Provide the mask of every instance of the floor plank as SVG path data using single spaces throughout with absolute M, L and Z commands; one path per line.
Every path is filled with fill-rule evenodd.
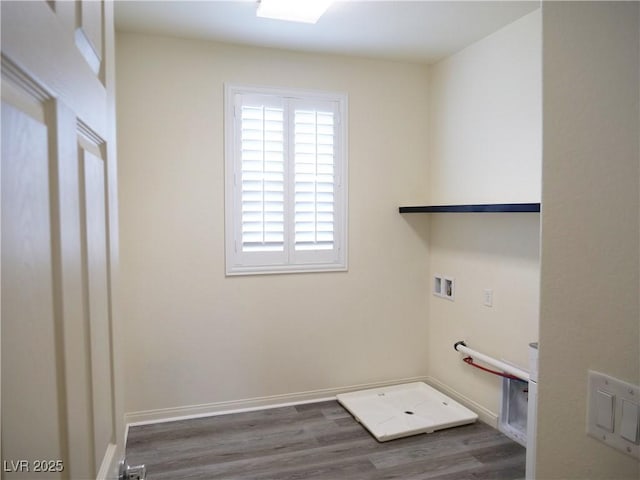
M 182 479 L 269 480 L 382 480 L 392 479 L 413 480 L 432 479 L 436 480 L 471 479 L 511 480 L 525 477 L 525 449 L 491 427 L 480 423 L 405 438 L 383 443 L 378 442 L 335 401 L 329 401 L 288 407 L 131 427 L 129 431 L 126 454 L 129 465 L 146 464 L 148 480 Z

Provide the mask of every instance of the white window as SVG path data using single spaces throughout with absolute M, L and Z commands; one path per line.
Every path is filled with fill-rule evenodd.
M 309 271 L 347 270 L 347 163 L 346 152 L 347 100 L 344 94 L 284 90 L 280 89 L 225 85 L 225 178 L 226 268 L 227 275 Z

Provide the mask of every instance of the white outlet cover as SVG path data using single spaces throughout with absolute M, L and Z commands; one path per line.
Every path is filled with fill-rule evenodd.
M 630 402 L 636 404 L 640 403 L 640 386 L 630 384 L 605 374 L 589 370 L 588 378 L 587 434 L 600 441 L 640 461 L 640 445 L 624 438 L 621 433 L 628 430 L 629 426 L 622 426 L 622 413 L 623 401 Z M 612 421 L 613 431 L 598 425 L 599 419 L 598 413 L 600 408 L 600 423 L 602 423 L 602 408 L 603 400 L 608 395 L 613 397 L 613 417 Z
M 491 289 L 484 289 L 483 294 L 483 305 L 490 307 L 492 307 L 493 303 L 493 290 Z

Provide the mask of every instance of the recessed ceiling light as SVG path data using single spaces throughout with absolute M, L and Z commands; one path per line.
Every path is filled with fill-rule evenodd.
M 333 0 L 261 0 L 258 6 L 256 15 L 259 17 L 306 23 L 316 23 L 329 7 Z

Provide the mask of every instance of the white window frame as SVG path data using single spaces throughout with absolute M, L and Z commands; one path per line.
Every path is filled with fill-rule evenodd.
M 225 83 L 224 129 L 225 133 L 225 246 L 226 276 L 239 275 L 339 271 L 347 271 L 347 193 L 348 181 L 347 148 L 348 102 L 347 95 L 343 93 L 277 88 Z M 330 250 L 296 251 L 294 247 L 294 215 L 293 211 L 294 197 L 293 189 L 294 181 L 292 143 L 287 139 L 288 150 L 285 154 L 285 213 L 284 252 L 275 255 L 271 252 L 242 252 L 242 216 L 240 179 L 241 174 L 240 140 L 237 100 L 239 95 L 273 96 L 274 102 L 289 104 L 309 102 L 333 102 L 336 108 L 334 138 L 334 248 Z M 285 113 L 285 138 L 293 129 L 293 119 L 288 119 Z

